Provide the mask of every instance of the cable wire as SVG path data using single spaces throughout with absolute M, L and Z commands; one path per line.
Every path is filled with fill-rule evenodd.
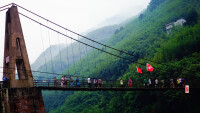
M 48 28 L 48 35 L 49 39 L 50 51 L 51 58 L 52 70 L 53 74 L 54 72 L 53 64 L 52 57 L 52 51 L 50 38 L 50 33 Z M 47 22 L 47 27 L 48 25 L 48 20 Z M 53 75 L 54 77 L 54 74 Z
M 45 63 L 46 71 L 47 73 L 47 69 L 46 58 L 46 53 L 44 49 L 44 43 L 43 38 L 41 24 L 40 27 L 41 37 L 43 48 L 44 53 L 43 51 L 44 55 Z M 47 76 L 48 77 L 49 77 L 48 73 Z
M 80 47 L 80 42 L 78 42 L 79 46 L 80 58 L 81 66 L 81 70 L 82 68 L 82 64 L 81 53 L 82 53 Z M 78 40 L 80 40 L 79 37 L 78 35 Z M 82 74 L 82 71 L 79 72 L 81 72 L 80 75 Z
M 41 71 L 29 70 L 25 70 L 27 72 L 32 72 L 43 73 L 47 74 L 45 73 L 50 74 L 51 74 L 54 75 L 52 74 L 57 75 L 67 75 L 65 74 L 54 73 Z M 4 70 L 4 68 L 12 70 L 15 70 L 17 68 L 13 68 L 1 67 L 0 65 L 0 68 L 3 68 Z M 74 75 L 73 75 L 69 75 L 67 76 L 78 77 Z M 25 69 L 17 69 L 19 70 L 23 70 Z M 88 78 L 86 77 L 81 77 L 84 78 Z M 12 74 L 11 72 L 10 74 Z
M 149 61 L 157 64 L 164 65 L 166 66 L 166 64 L 164 64 L 148 59 L 139 57 L 139 56 L 132 54 L 128 53 L 128 52 L 117 49 L 107 45 L 101 43 L 91 39 L 87 37 L 73 31 L 66 28 L 62 26 L 57 24 L 57 23 L 51 21 L 35 13 L 23 7 L 16 4 L 15 5 L 17 6 L 34 15 L 39 17 L 40 18 L 41 18 L 48 21 L 56 26 L 57 26 L 70 32 L 80 36 L 86 39 L 94 42 L 101 45 L 109 48 L 114 50 L 128 55 L 134 57 Z
M 74 52 L 73 47 L 72 40 L 71 38 L 71 43 L 72 51 L 73 61 L 74 67 L 73 65 L 75 73 L 73 74 L 76 74 L 76 69 L 74 56 Z
M 59 33 L 56 34 L 58 34 L 58 38 L 59 48 L 60 59 L 61 67 L 61 73 L 63 71 L 62 64 L 62 60 L 60 47 L 60 46 Z
M 70 72 L 69 65 L 69 53 L 68 55 L 69 51 L 68 53 L 68 47 L 69 47 L 67 43 L 67 39 L 66 37 L 66 41 L 67 51 L 67 63 L 68 67 L 67 65 L 68 76 Z M 66 34 L 67 36 L 67 31 Z
M 119 52 L 122 53 L 126 54 L 130 56 L 135 57 L 148 61 L 158 64 L 170 67 L 171 67 L 173 66 L 169 65 L 157 62 L 149 59 L 143 58 L 140 57 L 129 53 L 125 51 L 120 50 L 109 46 L 96 41 L 86 37 L 80 34 L 66 28 L 62 26 L 57 24 L 57 23 L 51 21 L 33 12 L 21 6 L 14 3 L 12 3 L 12 5 L 17 6 L 22 9 L 38 17 L 47 21 L 52 24 L 68 31 L 75 34 L 80 36 L 88 40 L 93 41 L 96 43 L 109 48 Z M 55 30 L 55 32 L 59 32 L 57 31 Z M 159 68 L 157 67 L 157 69 L 161 69 Z M 24 16 L 26 15 L 21 14 Z M 133 61 L 136 63 L 138 62 Z M 143 65 L 142 63 L 141 65 Z
M 0 7 L 0 9 L 1 9 L 8 6 L 12 5 L 14 3 L 9 3 L 11 4 L 8 4 L 4 6 Z

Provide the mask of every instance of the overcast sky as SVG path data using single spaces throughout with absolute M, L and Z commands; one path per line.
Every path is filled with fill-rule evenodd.
M 58 1 L 52 0 L 0 0 L 0 7 L 13 2 L 30 10 L 63 26 L 76 32 L 81 33 L 95 27 L 106 20 L 114 16 L 118 15 L 122 15 L 128 18 L 136 15 L 142 11 L 146 8 L 150 1 L 151 0 L 56 0 Z M 28 51 L 29 59 L 32 64 L 35 60 L 43 50 L 41 41 L 41 37 L 43 37 L 45 42 L 48 42 L 48 34 L 43 27 L 30 21 L 25 18 L 20 16 L 22 26 L 25 40 Z M 5 11 L 0 12 L 0 66 L 2 67 L 4 43 L 5 29 Z M 56 44 L 63 41 L 55 38 L 57 40 L 51 39 L 50 44 Z M 50 37 L 60 37 L 57 34 L 50 31 Z M 44 49 L 49 48 L 49 43 L 44 44 Z M 20 12 L 24 12 L 22 10 L 18 9 Z M 24 13 L 28 15 L 25 11 Z M 40 34 L 42 30 L 42 35 Z

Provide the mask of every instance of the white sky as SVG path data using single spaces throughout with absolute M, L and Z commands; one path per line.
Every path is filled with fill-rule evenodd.
M 57 0 L 59 1 L 51 0 L 0 0 L 0 7 L 13 2 L 38 14 L 46 18 L 63 26 L 76 32 L 81 33 L 98 25 L 107 19 L 112 17 L 116 15 L 120 15 L 127 16 L 127 18 L 131 17 L 136 15 L 145 9 L 150 1 L 151 0 Z M 42 30 L 42 36 L 45 42 L 44 46 L 45 50 L 49 45 L 48 41 L 49 41 L 48 31 L 44 28 L 42 26 L 40 31 L 40 25 L 34 23 L 21 16 L 20 17 L 22 26 L 28 52 L 30 63 L 33 63 L 43 50 L 42 46 L 41 35 Z M 0 67 L 3 67 L 3 52 L 4 47 L 5 25 L 5 15 L 6 11 L 2 11 L 4 12 L 0 12 Z M 58 35 L 50 31 L 51 44 L 56 44 L 59 42 L 65 41 L 61 39 L 59 40 L 57 39 Z M 24 12 L 18 8 L 19 12 L 22 12 L 28 15 L 28 13 Z M 47 23 L 45 20 L 41 22 Z M 59 35 L 60 39 L 62 37 Z

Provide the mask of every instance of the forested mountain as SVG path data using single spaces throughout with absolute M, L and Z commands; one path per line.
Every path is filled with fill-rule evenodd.
M 51 53 L 49 52 L 53 51 L 52 54 L 52 58 L 53 58 L 57 55 L 59 54 L 59 45 L 52 45 L 51 48 L 53 50 L 50 50 L 50 47 L 48 48 L 42 53 L 40 55 L 33 64 L 31 64 L 32 71 L 33 70 L 40 70 L 38 69 L 42 66 L 44 66 L 45 62 L 45 58 L 47 63 L 48 62 L 51 60 Z M 60 44 L 60 49 L 62 49 L 66 47 L 66 45 L 62 44 L 61 46 Z
M 171 78 L 183 77 L 187 80 L 193 80 L 190 78 L 200 78 L 200 26 L 200 0 L 151 0 L 151 1 L 147 9 L 137 18 L 126 24 L 123 28 L 116 30 L 113 36 L 105 42 L 108 45 L 127 52 L 137 57 L 130 56 L 102 47 L 102 49 L 121 56 L 134 60 L 136 62 L 130 62 L 117 58 L 96 50 L 91 51 L 87 56 L 83 57 L 81 61 L 77 61 L 74 66 L 72 66 L 64 72 L 67 73 L 69 69 L 71 73 L 75 75 L 97 77 L 102 77 L 103 80 L 108 79 L 116 80 L 122 77 L 125 81 L 130 77 L 134 79 L 134 83 L 141 84 L 144 78 L 148 77 L 155 81 L 155 78 L 168 80 Z M 62 92 L 56 91 L 43 93 L 43 97 L 47 111 L 51 113 L 74 113 L 79 112 L 88 113 L 104 113 L 102 112 L 111 113 L 154 113 L 194 113 L 199 112 L 200 108 L 199 109 L 200 103 L 199 102 L 200 98 L 198 92 L 193 90 L 188 95 L 181 91 L 168 90 L 170 91 L 138 91 L 116 92 L 103 92 L 99 91 L 93 92 Z M 166 25 L 181 18 L 187 19 L 183 26 L 174 26 L 169 34 L 166 31 Z M 148 61 L 156 69 L 150 73 L 145 70 L 146 69 L 145 65 Z M 136 65 L 143 69 L 143 74 L 138 74 L 136 70 Z M 89 64 L 89 66 L 81 66 L 81 64 Z M 197 81 L 192 85 L 200 85 Z
M 37 59 L 31 66 L 33 71 L 34 70 L 46 72 L 62 73 L 62 71 L 64 71 L 75 62 L 79 60 L 80 60 L 79 56 L 83 57 L 93 49 L 89 48 L 88 47 L 87 51 L 80 51 L 80 48 L 85 48 L 85 46 L 78 43 L 79 42 L 73 42 L 75 43 L 71 43 L 68 45 L 63 45 L 65 44 L 60 45 L 60 47 L 59 49 L 59 45 L 55 45 L 51 46 L 52 55 L 50 53 L 50 47 L 45 50 Z M 105 43 L 115 32 L 115 31 L 119 29 L 121 27 L 118 25 L 109 25 L 111 26 L 107 26 L 88 32 L 86 36 L 91 39 L 97 41 L 101 43 Z M 36 73 L 37 76 L 47 78 L 46 76 L 51 76 L 49 75 L 43 75 Z M 85 42 L 86 40 L 82 38 L 78 40 Z M 88 42 L 88 44 L 92 44 L 92 42 Z M 62 63 L 62 70 L 61 67 L 61 61 Z M 52 62 L 53 64 L 53 71 L 52 68 Z M 51 62 L 51 58 L 52 56 L 52 61 Z M 50 77 L 53 78 L 53 75 Z M 45 65 L 45 61 L 46 59 L 46 63 Z M 98 46 L 100 46 L 99 44 Z M 60 56 L 61 54 L 61 58 Z

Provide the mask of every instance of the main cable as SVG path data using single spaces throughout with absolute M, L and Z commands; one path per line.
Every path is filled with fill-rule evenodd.
M 130 56 L 138 58 L 152 62 L 158 64 L 168 66 L 168 65 L 157 62 L 149 59 L 139 57 L 139 56 L 131 54 L 125 51 L 120 50 L 107 45 L 101 43 L 87 37 L 75 32 L 64 27 L 60 25 L 45 18 L 27 9 L 23 7 L 16 4 L 15 5 L 17 6 L 34 15 L 39 17 L 40 18 L 41 18 L 55 25 L 56 26 L 57 26 L 70 32 L 80 36 L 86 39 L 94 42 L 98 44 L 114 50 L 119 52 L 122 53 L 126 54 Z
M 9 3 L 11 4 L 8 4 L 4 6 L 0 7 L 0 9 L 1 9 L 10 5 L 13 5 L 13 3 Z
M 96 47 L 94 47 L 88 44 L 73 38 L 58 31 L 43 24 L 25 15 L 19 12 L 19 14 L 39 24 L 40 24 L 45 27 L 51 30 L 60 34 L 73 40 L 81 43 L 89 47 L 93 48 L 97 50 L 99 50 L 103 52 L 114 56 L 125 60 L 129 61 L 133 63 L 135 63 L 146 66 L 146 64 L 143 64 L 138 62 L 131 59 L 125 58 L 118 55 L 116 55 L 110 52 L 108 52 L 104 50 L 100 49 Z M 166 71 L 166 70 L 156 67 L 158 69 Z M 104 46 L 107 47 L 109 46 Z
M 18 67 L 18 70 L 23 70 L 27 72 L 32 72 L 43 73 L 48 74 L 61 75 L 65 75 L 67 74 L 63 74 L 55 73 L 40 71 L 30 70 L 19 69 Z M 4 68 L 12 70 L 15 70 L 15 68 L 11 68 L 3 67 L 0 66 L 0 68 L 4 69 Z M 68 76 L 76 77 L 78 76 L 71 75 L 66 75 Z M 81 77 L 84 78 L 88 78 L 86 77 Z M 5 73 L 6 73 L 6 72 L 5 71 Z
M 84 36 L 80 34 L 66 28 L 58 24 L 43 17 L 25 8 L 17 4 L 13 3 L 10 3 L 14 6 L 17 6 L 22 9 L 36 16 L 49 22 L 54 25 L 66 30 L 70 32 L 80 36 L 86 39 L 94 42 L 101 45 L 109 48 L 119 52 L 122 53 L 126 54 L 130 56 L 142 59 L 148 61 L 158 64 L 170 67 L 176 68 L 177 67 L 173 66 L 161 63 L 148 59 L 140 57 L 136 55 L 131 54 L 125 51 L 120 50 L 107 45 L 101 43 L 86 37 L 87 36 Z M 8 5 L 10 5 L 9 3 Z

